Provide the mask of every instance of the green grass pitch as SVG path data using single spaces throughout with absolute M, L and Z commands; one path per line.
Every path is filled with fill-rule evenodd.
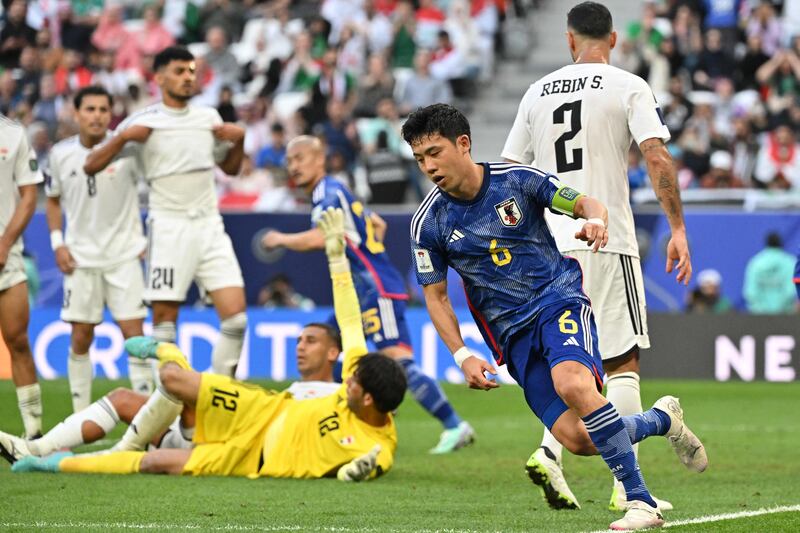
M 4 462 L 0 467 L 0 531 L 113 531 L 120 530 L 185 531 L 325 531 L 337 532 L 488 531 L 578 532 L 603 529 L 620 514 L 606 510 L 611 484 L 610 476 L 601 458 L 564 457 L 569 482 L 584 508 L 580 511 L 551 511 L 522 471 L 526 460 L 541 436 L 541 426 L 529 411 L 517 386 L 504 386 L 492 392 L 472 391 L 463 386 L 444 386 L 459 412 L 474 425 L 479 438 L 474 446 L 439 458 L 426 454 L 438 438 L 439 424 L 425 414 L 409 396 L 398 411 L 399 447 L 394 469 L 378 481 L 346 485 L 334 480 L 286 480 L 144 476 L 24 475 L 12 474 Z M 667 393 L 681 397 L 688 423 L 706 444 L 711 465 L 703 475 L 684 469 L 663 438 L 652 438 L 640 446 L 642 468 L 651 492 L 675 504 L 675 510 L 665 515 L 668 523 L 716 515 L 800 504 L 800 384 L 731 383 L 643 381 L 644 405 Z M 800 531 L 800 512 L 794 511 L 671 527 L 674 531 Z M 70 412 L 70 402 L 66 381 L 43 382 L 45 424 L 48 428 Z M 13 385 L 0 381 L 0 429 L 21 434 Z M 99 380 L 95 385 L 95 396 L 125 383 Z

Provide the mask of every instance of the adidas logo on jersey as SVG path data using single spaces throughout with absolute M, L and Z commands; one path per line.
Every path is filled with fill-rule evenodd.
M 572 336 L 563 343 L 564 347 L 565 346 L 569 345 L 580 346 L 578 342 L 575 338 L 576 337 Z
M 464 238 L 464 234 L 459 231 L 457 229 L 453 231 L 451 235 L 450 234 L 449 242 L 455 242 L 463 238 Z

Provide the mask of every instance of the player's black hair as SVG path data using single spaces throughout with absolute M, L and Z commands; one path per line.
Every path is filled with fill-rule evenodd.
M 607 37 L 611 34 L 613 27 L 612 16 L 608 9 L 603 5 L 599 3 L 590 1 L 586 1 L 575 6 L 567 13 L 567 26 L 576 33 L 589 38 L 599 39 Z
M 331 325 L 327 323 L 316 322 L 312 322 L 305 325 L 304 327 L 316 327 L 321 329 L 325 331 L 326 335 L 330 337 L 341 352 L 342 346 L 341 336 L 338 330 L 337 330 Z
M 448 139 L 455 144 L 457 138 L 464 134 L 471 140 L 470 126 L 466 117 L 456 108 L 447 104 L 438 103 L 426 107 L 420 108 L 410 114 L 402 128 L 402 135 L 405 141 L 410 144 L 424 138 L 438 134 Z
M 92 86 L 88 86 L 81 89 L 76 93 L 73 99 L 74 109 L 80 109 L 82 102 L 85 96 L 93 95 L 94 96 L 104 96 L 108 98 L 109 107 L 113 106 L 113 99 L 110 93 L 106 89 L 101 86 L 94 85 Z
M 783 242 L 781 237 L 779 233 L 775 232 L 770 232 L 766 237 L 766 246 L 773 248 L 783 248 Z
M 157 71 L 163 67 L 167 66 L 171 61 L 192 61 L 195 59 L 192 53 L 186 48 L 178 46 L 172 46 L 164 49 L 155 56 L 153 64 L 153 72 Z
M 360 359 L 354 376 L 363 389 L 371 395 L 378 411 L 388 413 L 396 409 L 402 403 L 407 387 L 407 378 L 404 369 L 394 360 L 389 357 L 379 353 L 369 353 Z

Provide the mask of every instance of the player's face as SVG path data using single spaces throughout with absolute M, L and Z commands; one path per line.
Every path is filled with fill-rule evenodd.
M 322 152 L 309 144 L 298 144 L 290 147 L 287 153 L 286 159 L 289 178 L 293 180 L 298 187 L 305 188 L 313 184 L 324 175 L 325 170 L 324 161 L 324 156 Z
M 75 115 L 79 128 L 81 134 L 96 138 L 104 137 L 111 119 L 111 107 L 109 98 L 104 95 L 85 95 L 82 100 L 80 108 L 76 110 Z
M 357 415 L 362 412 L 364 405 L 364 397 L 366 393 L 355 377 L 352 376 L 347 379 L 347 403 L 350 410 Z
M 161 90 L 172 98 L 182 101 L 186 101 L 192 98 L 195 93 L 196 71 L 196 65 L 194 61 L 189 61 L 173 60 L 159 71 L 156 76 L 156 80 Z
M 455 143 L 437 133 L 420 139 L 412 144 L 413 153 L 420 169 L 432 182 L 446 192 L 450 193 L 458 190 L 465 170 L 465 158 L 469 153 L 469 138 L 465 135 L 460 136 Z
M 326 367 L 330 368 L 338 355 L 338 349 L 333 342 L 324 329 L 314 326 L 309 326 L 304 328 L 297 340 L 296 356 L 297 358 L 297 367 L 301 377 L 305 378 L 312 375 L 317 374 L 326 369 Z

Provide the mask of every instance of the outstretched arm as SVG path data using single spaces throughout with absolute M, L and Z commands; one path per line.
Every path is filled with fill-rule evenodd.
M 325 248 L 325 237 L 320 229 L 315 227 L 307 231 L 289 234 L 273 230 L 266 233 L 262 239 L 262 245 L 268 249 L 284 247 L 294 251 L 305 252 L 317 250 L 321 250 Z
M 460 330 L 459 325 L 447 292 L 447 282 L 444 281 L 423 286 L 423 291 L 428 311 L 434 326 L 445 344 L 451 352 L 462 371 L 470 388 L 487 390 L 500 386 L 495 382 L 486 379 L 484 372 L 494 373 L 495 371 L 491 364 L 471 354 L 465 346 Z
M 640 149 L 645 159 L 648 171 L 658 200 L 668 220 L 671 230 L 671 238 L 668 244 L 667 255 L 666 272 L 670 274 L 677 263 L 678 274 L 676 280 L 688 286 L 692 273 L 692 268 L 683 214 L 677 175 L 672 159 L 662 139 L 652 138 L 644 141 L 640 144 Z

